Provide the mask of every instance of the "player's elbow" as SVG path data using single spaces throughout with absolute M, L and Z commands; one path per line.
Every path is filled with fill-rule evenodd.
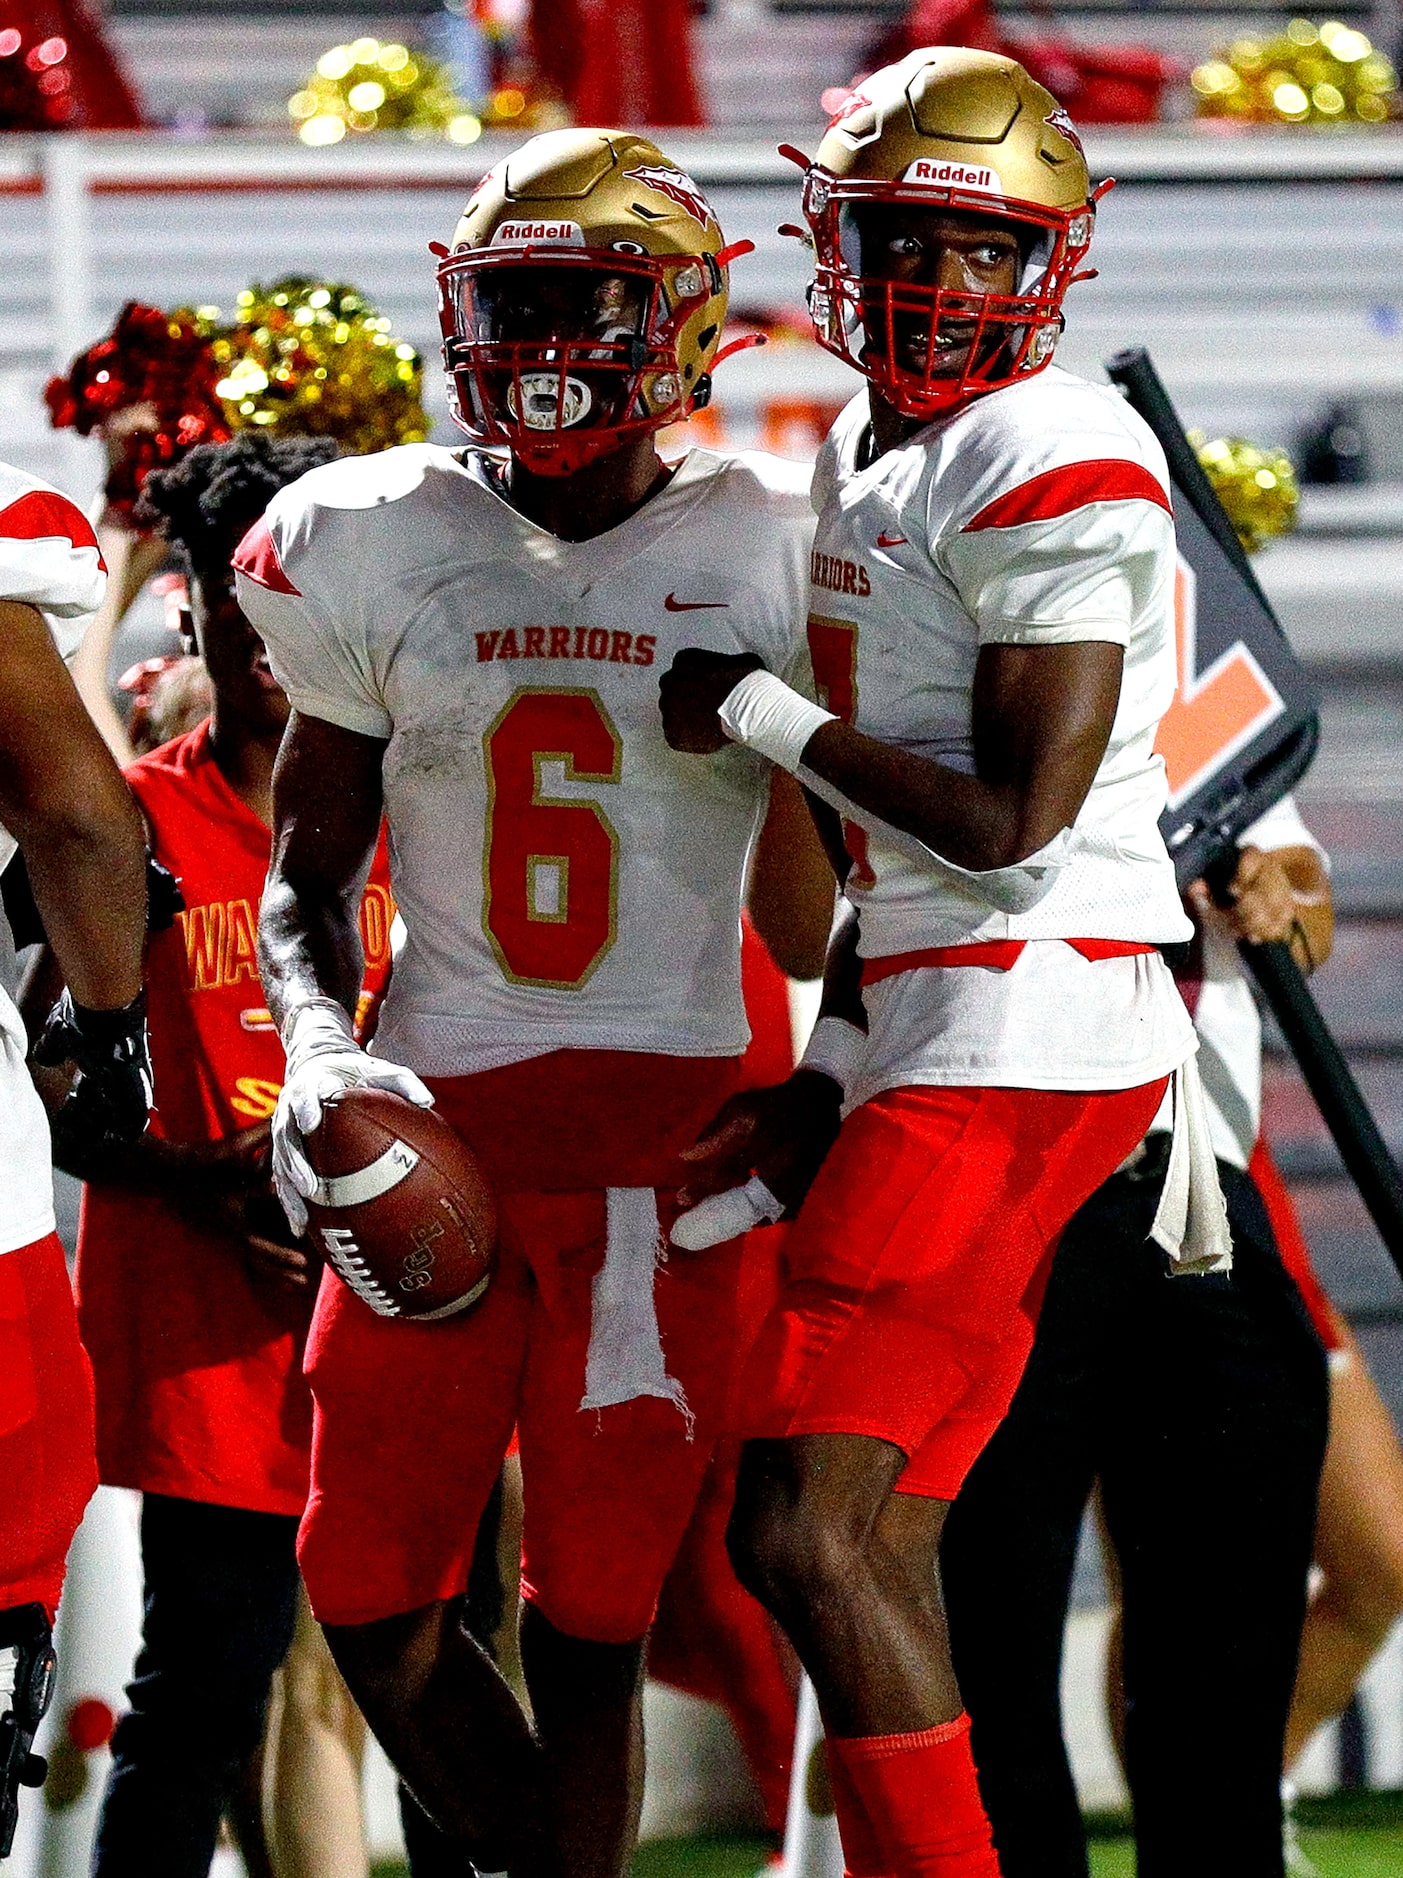
M 109 870 L 114 877 L 142 864 L 145 846 L 144 825 L 133 798 L 114 768 L 110 783 L 105 778 L 95 786 L 47 792 L 32 801 L 6 806 L 5 819 L 32 870 L 45 862 L 61 868 L 79 858 Z
M 1076 823 L 1090 788 L 1096 766 L 1093 762 L 1078 773 L 1033 782 L 1012 793 L 1008 812 L 991 832 L 991 844 L 1000 857 L 985 863 L 990 867 L 1012 867 L 1026 862 L 1039 854 Z
M 996 832 L 989 844 L 989 855 L 984 865 L 991 870 L 1019 866 L 1040 853 L 1073 823 L 1074 816 L 1034 811 L 1019 816 L 1006 830 Z

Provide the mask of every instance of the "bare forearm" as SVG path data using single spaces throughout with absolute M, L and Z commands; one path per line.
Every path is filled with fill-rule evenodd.
M 123 765 L 130 763 L 136 754 L 121 718 L 112 702 L 108 682 L 108 671 L 118 623 L 115 581 L 109 581 L 108 593 L 101 610 L 89 628 L 71 666 L 74 683 L 85 706 L 115 761 Z
M 1009 782 L 991 782 L 871 738 L 835 720 L 820 727 L 804 750 L 804 768 L 836 788 L 858 811 L 866 810 L 956 865 L 976 870 L 1004 867 L 1029 856 L 1050 841 L 1065 822 L 1041 808 L 1028 792 Z
M 114 766 L 110 780 L 95 788 L 94 796 L 66 814 L 60 809 L 24 818 L 14 830 L 22 848 L 35 899 L 63 975 L 78 1005 L 106 1011 L 131 1003 L 141 988 L 146 905 L 144 833 L 139 813 Z
M 6 654 L 0 665 L 0 816 L 23 852 L 35 901 L 75 1002 L 90 1009 L 110 1011 L 129 1004 L 140 991 L 146 912 L 144 831 L 136 803 L 79 699 L 42 615 L 28 604 L 0 600 L 0 630 Z
M 381 821 L 383 743 L 294 711 L 279 753 L 273 788 L 274 853 L 260 912 L 259 961 L 268 1004 L 281 1031 L 294 1012 L 314 998 L 330 998 L 354 1015 L 365 968 L 357 914 L 375 851 Z
M 280 1029 L 293 1011 L 314 997 L 332 998 L 354 1016 L 364 973 L 364 957 L 357 916 L 363 882 L 341 890 L 323 879 L 291 877 L 275 865 L 267 881 L 260 914 L 259 954 L 261 975 L 270 1010 Z
M 784 770 L 771 771 L 769 807 L 752 860 L 747 905 L 753 925 L 777 965 L 790 977 L 808 981 L 822 976 L 834 909 L 834 874 L 801 789 Z

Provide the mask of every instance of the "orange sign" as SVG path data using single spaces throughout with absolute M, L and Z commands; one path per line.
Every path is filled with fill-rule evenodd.
M 1181 556 L 1176 573 L 1175 614 L 1178 690 L 1160 725 L 1155 747 L 1165 760 L 1170 807 L 1181 805 L 1216 771 L 1286 710 L 1281 697 L 1246 644 L 1237 641 L 1200 672 L 1197 668 L 1196 576 Z

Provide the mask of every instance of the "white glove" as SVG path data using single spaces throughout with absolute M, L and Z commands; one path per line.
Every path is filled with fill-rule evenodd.
M 778 1221 L 783 1216 L 784 1206 L 757 1175 L 745 1184 L 708 1197 L 678 1217 L 668 1234 L 672 1243 L 686 1251 L 699 1251 L 732 1239 L 762 1224 Z
M 385 1089 L 420 1106 L 433 1106 L 433 1096 L 414 1072 L 367 1054 L 356 1042 L 350 1017 L 334 1000 L 318 998 L 299 1006 L 285 1025 L 286 1073 L 272 1120 L 272 1176 L 275 1189 L 295 1234 L 303 1235 L 307 1222 L 306 1200 L 315 1193 L 319 1180 L 305 1155 L 305 1137 L 321 1126 L 323 1105 L 354 1086 Z

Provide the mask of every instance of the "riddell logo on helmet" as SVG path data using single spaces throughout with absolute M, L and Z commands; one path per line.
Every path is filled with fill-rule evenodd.
M 916 183 L 932 187 L 955 188 L 995 195 L 1003 195 L 1002 182 L 997 172 L 991 168 L 949 161 L 943 162 L 917 158 L 906 170 L 901 180 L 905 183 Z
M 493 234 L 493 244 L 520 246 L 541 243 L 555 245 L 585 246 L 582 228 L 572 221 L 503 221 Z

